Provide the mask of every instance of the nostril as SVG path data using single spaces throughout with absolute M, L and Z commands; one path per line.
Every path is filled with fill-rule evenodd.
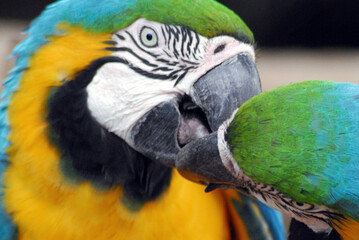
M 223 51 L 225 49 L 226 45 L 224 44 L 219 45 L 214 51 L 214 54 L 216 54 Z

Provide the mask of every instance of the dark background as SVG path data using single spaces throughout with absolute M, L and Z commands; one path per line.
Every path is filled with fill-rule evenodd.
M 259 46 L 266 47 L 289 47 L 293 46 L 306 47 L 359 47 L 359 0 L 232 0 L 230 1 L 220 1 L 238 13 L 247 24 L 253 31 Z M 30 20 L 37 16 L 51 0 L 0 0 L 0 18 L 17 19 Z

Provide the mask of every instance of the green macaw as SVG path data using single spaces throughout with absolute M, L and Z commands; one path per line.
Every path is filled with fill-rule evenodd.
M 283 229 L 278 213 L 240 198 L 235 192 L 221 191 L 208 195 L 203 193 L 202 186 L 189 182 L 173 170 L 178 153 L 184 145 L 215 130 L 241 104 L 261 91 L 259 77 L 256 69 L 252 33 L 241 19 L 233 12 L 217 2 L 209 0 L 61 0 L 50 5 L 30 26 L 27 38 L 14 49 L 13 56 L 17 57 L 16 66 L 6 80 L 0 108 L 0 239 L 43 240 L 89 239 L 93 240 L 148 239 L 211 239 L 215 240 L 238 239 L 270 239 L 284 236 Z M 262 214 L 255 215 L 258 208 Z M 266 230 L 269 225 L 273 233 Z
M 218 131 L 191 143 L 181 150 L 177 164 L 179 171 L 189 178 L 201 179 L 202 183 L 207 183 L 209 190 L 225 187 L 232 187 L 253 197 L 273 208 L 289 214 L 293 218 L 290 239 L 336 239 L 351 240 L 358 239 L 359 231 L 359 85 L 350 83 L 338 83 L 326 81 L 309 81 L 289 85 L 265 92 L 251 99 L 244 104 L 226 121 L 220 126 Z

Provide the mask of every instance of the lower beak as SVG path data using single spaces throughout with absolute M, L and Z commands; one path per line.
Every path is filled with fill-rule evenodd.
M 220 185 L 228 185 L 228 183 L 232 183 L 234 185 L 239 185 L 238 181 L 227 169 L 224 165 L 221 158 L 218 148 L 218 141 L 217 132 L 214 132 L 209 135 L 200 139 L 194 141 L 188 144 L 178 153 L 176 161 L 176 168 L 179 173 L 186 178 L 192 181 L 207 185 L 211 184 Z M 226 188 L 222 186 L 221 188 Z

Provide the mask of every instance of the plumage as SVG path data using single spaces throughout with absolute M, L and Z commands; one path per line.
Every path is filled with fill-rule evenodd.
M 355 186 L 359 179 L 357 175 L 359 148 L 359 142 L 355 141 L 359 136 L 359 85 L 347 83 L 341 83 L 314 81 L 303 83 L 295 84 L 269 91 L 260 96 L 249 101 L 241 107 L 229 127 L 227 137 L 233 155 L 247 175 L 257 181 L 271 185 L 280 191 L 300 202 L 308 202 L 327 206 L 355 219 L 359 220 L 359 208 L 352 208 L 359 203 L 359 189 Z
M 231 11 L 214 1 L 136 0 L 132 1 L 108 0 L 61 0 L 52 4 L 32 23 L 27 31 L 28 37 L 14 49 L 12 56 L 17 58 L 16 65 L 6 80 L 0 107 L 0 168 L 1 184 L 0 239 L 146 239 L 248 239 L 254 231 L 262 232 L 267 239 L 271 238 L 271 233 L 265 230 L 265 221 L 261 221 L 261 211 L 247 215 L 239 216 L 231 201 L 240 199 L 235 192 L 218 191 L 206 194 L 201 187 L 185 180 L 167 165 L 180 148 L 176 135 L 180 128 L 179 124 L 186 117 L 197 118 L 198 113 L 180 113 L 193 110 L 179 109 L 191 93 L 194 83 L 208 71 L 240 54 L 250 61 L 254 61 L 253 36 L 243 21 Z M 143 28 L 150 28 L 150 36 L 144 35 L 149 42 L 157 36 L 159 42 L 150 46 L 143 43 Z M 251 230 L 246 225 L 246 217 L 259 220 L 258 227 Z M 269 223 L 271 230 L 284 233 L 282 223 Z M 132 120 L 131 124 L 118 124 L 122 118 Z M 209 128 L 204 123 L 197 119 L 201 128 Z M 119 99 L 124 101 L 113 105 L 109 102 Z M 107 122 L 112 122 L 113 130 L 108 126 Z M 158 141 L 150 140 L 153 135 Z
M 357 232 L 359 217 L 359 207 L 358 170 L 359 142 L 355 140 L 359 138 L 359 85 L 348 83 L 339 83 L 323 81 L 308 81 L 277 88 L 264 93 L 250 100 L 240 107 L 233 120 L 229 125 L 226 136 L 230 150 L 239 165 L 241 171 L 252 180 L 265 185 L 269 185 L 294 202 L 288 201 L 287 205 L 304 210 L 310 218 L 312 211 L 314 216 L 321 218 L 341 233 L 343 239 L 353 239 L 358 234 L 348 234 L 348 232 Z M 320 209 L 324 216 L 316 215 L 319 211 L 316 206 Z M 287 210 L 284 203 L 280 208 Z

